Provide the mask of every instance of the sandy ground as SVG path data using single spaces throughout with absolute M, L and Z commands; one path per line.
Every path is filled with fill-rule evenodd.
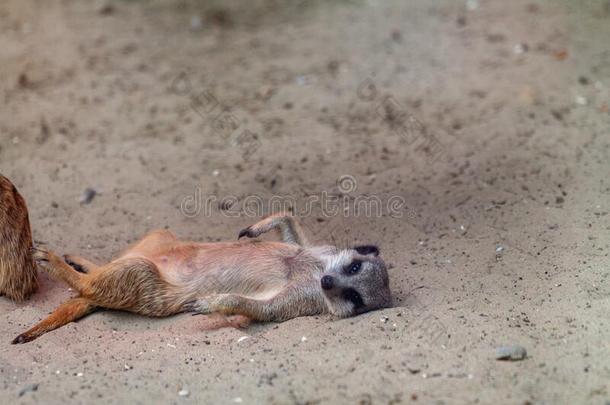
M 66 286 L 43 275 L 41 290 L 20 306 L 0 297 L 0 403 L 99 403 L 456 404 L 607 404 L 610 399 L 609 201 L 610 197 L 610 4 L 606 1 L 310 1 L 271 2 L 122 1 L 110 2 L 9 0 L 0 4 L 0 171 L 13 180 L 29 203 L 34 238 L 59 252 L 79 254 L 103 263 L 150 229 L 168 227 L 184 238 L 208 241 L 236 238 L 237 231 L 255 221 L 256 214 L 245 210 L 248 195 L 266 202 L 275 195 L 293 202 L 313 240 L 341 244 L 379 242 L 390 269 L 396 307 L 344 320 L 321 316 L 242 328 L 228 327 L 223 317 L 182 315 L 156 320 L 119 312 L 99 312 L 23 346 L 8 343 L 72 294 Z M 401 203 L 373 216 L 349 210 L 362 195 Z M 304 211 L 303 202 L 310 196 L 340 196 L 339 212 Z M 502 362 L 494 359 L 496 347 L 518 343 L 529 351 L 524 361 Z M 101 192 L 87 205 L 78 200 L 88 186 Z M 207 197 L 218 200 L 205 209 Z

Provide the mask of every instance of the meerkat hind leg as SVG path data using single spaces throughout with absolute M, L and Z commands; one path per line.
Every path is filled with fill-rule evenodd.
M 146 257 L 155 254 L 159 249 L 161 247 L 167 246 L 177 241 L 176 237 L 171 231 L 164 229 L 158 229 L 150 232 L 141 239 L 133 244 L 124 251 L 119 257 L 131 254 L 137 254 Z
M 74 268 L 69 265 L 61 258 L 51 251 L 47 251 L 39 248 L 33 248 L 33 257 L 36 264 L 48 272 L 53 277 L 63 281 L 73 288 L 78 291 L 82 291 L 85 284 L 85 275 L 79 272 Z

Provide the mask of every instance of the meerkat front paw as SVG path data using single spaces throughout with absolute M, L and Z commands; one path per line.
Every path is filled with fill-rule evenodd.
M 194 315 L 204 315 L 209 314 L 212 312 L 210 308 L 210 303 L 208 299 L 202 298 L 201 299 L 197 299 L 189 303 L 188 304 L 188 310 L 195 313 L 192 314 Z
M 243 237 L 253 238 L 259 236 L 260 233 L 256 233 L 252 228 L 251 226 L 239 231 L 238 240 L 242 238 Z
M 231 306 L 230 300 L 231 296 L 230 294 L 216 294 L 204 298 L 200 298 L 195 300 L 189 304 L 189 309 L 193 312 L 200 314 L 209 314 L 215 312 L 221 312 L 227 308 Z

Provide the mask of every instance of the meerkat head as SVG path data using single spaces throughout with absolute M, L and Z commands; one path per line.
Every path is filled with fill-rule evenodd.
M 366 245 L 340 250 L 330 257 L 320 281 L 322 290 L 329 309 L 332 314 L 342 317 L 352 316 L 373 310 L 391 306 L 391 294 L 389 286 L 389 279 L 385 263 L 379 256 L 379 249 L 372 245 Z

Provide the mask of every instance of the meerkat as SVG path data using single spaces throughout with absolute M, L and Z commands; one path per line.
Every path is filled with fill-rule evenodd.
M 16 301 L 23 301 L 38 289 L 37 272 L 32 256 L 32 239 L 27 207 L 25 201 L 11 182 L 5 177 L 0 174 L 0 295 L 4 295 Z
M 241 231 L 235 242 L 202 243 L 178 240 L 171 232 L 164 230 L 153 231 L 130 247 L 116 259 L 101 267 L 83 258 L 68 255 L 63 258 L 49 251 L 34 249 L 35 262 L 54 277 L 65 282 L 80 294 L 61 305 L 49 316 L 29 330 L 14 339 L 13 343 L 24 343 L 82 317 L 99 308 L 122 310 L 148 316 L 161 317 L 184 312 L 207 314 L 216 312 L 228 315 L 244 315 L 252 320 L 281 322 L 296 317 L 327 313 L 340 317 L 347 317 L 390 306 L 392 301 L 387 270 L 376 246 L 369 245 L 343 249 L 333 246 L 310 246 L 295 218 L 287 213 L 276 213 Z M 264 241 L 252 239 L 272 230 L 279 231 L 282 241 Z

